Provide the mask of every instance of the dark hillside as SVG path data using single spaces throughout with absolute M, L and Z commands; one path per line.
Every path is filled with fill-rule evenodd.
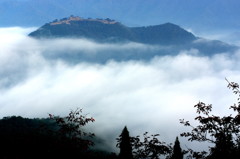
M 143 44 L 157 48 L 158 49 L 148 49 L 147 51 L 141 50 L 132 50 L 124 51 L 120 49 L 107 51 L 95 50 L 99 52 L 93 56 L 82 52 L 84 51 L 76 51 L 69 57 L 70 54 L 66 54 L 58 53 L 58 55 L 64 59 L 70 59 L 70 61 L 83 61 L 104 63 L 110 60 L 122 61 L 131 60 L 149 60 L 156 56 L 175 55 L 184 50 L 196 50 L 200 56 L 204 55 L 209 56 L 216 54 L 229 52 L 233 52 L 238 49 L 238 47 L 216 40 L 207 40 L 196 36 L 177 25 L 171 23 L 167 23 L 159 25 L 139 27 L 129 27 L 108 18 L 106 19 L 87 19 L 71 16 L 71 17 L 53 21 L 44 25 L 35 31 L 29 34 L 29 36 L 38 39 L 72 38 L 76 39 L 81 38 L 87 39 L 99 43 L 124 44 L 128 42 L 138 43 Z M 45 55 L 49 56 L 48 53 Z
M 81 158 L 102 159 L 112 159 L 116 156 L 108 152 L 103 151 L 91 150 L 82 150 L 78 148 L 75 144 L 71 143 L 72 141 L 62 137 L 57 133 L 59 128 L 53 120 L 49 119 L 31 119 L 13 116 L 11 117 L 6 117 L 0 120 L 0 158 L 7 159 L 42 159 L 42 158 L 46 159 L 50 159 L 60 158 L 58 159 L 67 158 L 71 158 L 76 156 L 80 156 Z
M 191 33 L 174 24 L 168 23 L 160 25 L 151 26 L 145 27 L 135 27 L 133 28 L 125 26 L 120 23 L 110 19 L 83 19 L 79 17 L 71 17 L 58 20 L 56 20 L 50 23 L 47 23 L 37 30 L 29 34 L 29 36 L 40 38 L 58 38 L 56 37 L 85 38 L 90 39 L 101 42 L 109 42 L 130 41 L 144 43 L 149 44 L 172 45 L 176 45 L 190 43 L 197 38 Z
M 171 23 L 167 23 L 165 24 L 152 26 L 144 27 L 140 27 L 132 28 L 132 30 L 137 37 L 138 42 L 150 44 L 154 44 L 171 45 L 176 45 L 189 43 L 197 39 L 193 34 L 183 29 L 177 25 Z

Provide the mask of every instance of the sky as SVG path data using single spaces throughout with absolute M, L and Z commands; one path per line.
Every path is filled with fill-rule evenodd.
M 158 24 L 170 21 L 183 26 L 187 29 L 209 39 L 219 39 L 240 46 L 239 31 L 237 30 L 239 26 L 237 6 L 239 6 L 239 1 L 235 0 L 226 1 L 220 0 L 204 1 L 182 0 L 175 0 L 171 3 L 163 0 L 159 1 L 151 0 L 147 1 L 135 0 L 131 1 L 97 0 L 72 0 L 68 1 L 58 0 L 1 0 L 0 5 L 0 111 L 0 117 L 15 115 L 20 115 L 26 117 L 48 117 L 48 113 L 59 115 L 66 115 L 71 109 L 82 108 L 85 113 L 95 118 L 96 122 L 88 126 L 101 137 L 112 141 L 108 146 L 114 146 L 115 139 L 120 133 L 124 126 L 127 125 L 131 135 L 143 134 L 146 130 L 152 133 L 160 133 L 163 140 L 169 142 L 174 142 L 175 137 L 181 132 L 186 131 L 185 127 L 179 124 L 179 119 L 183 118 L 192 121 L 196 114 L 193 106 L 200 101 L 212 104 L 214 113 L 218 115 L 228 115 L 229 111 L 228 107 L 236 101 L 237 97 L 227 87 L 226 77 L 229 81 L 240 82 L 240 76 L 240 51 L 220 53 L 210 57 L 206 56 L 198 56 L 198 50 L 181 50 L 177 56 L 157 56 L 147 61 L 133 60 L 118 62 L 110 59 L 104 64 L 84 62 L 73 63 L 68 59 L 61 58 L 62 54 L 72 56 L 76 53 L 94 56 L 103 52 L 118 50 L 136 52 L 143 50 L 147 52 L 159 47 L 135 43 L 117 44 L 101 44 L 85 39 L 71 39 L 37 40 L 26 36 L 32 31 L 43 24 L 54 19 L 61 18 L 72 14 L 87 17 L 108 17 L 118 20 L 127 25 L 137 26 Z M 196 144 L 188 143 L 182 137 L 180 141 L 197 148 Z M 201 25 L 209 25 L 201 29 Z M 42 10 L 44 6 L 48 7 Z
M 55 19 L 58 19 L 72 15 L 80 16 L 86 18 L 90 17 L 95 18 L 107 18 L 114 19 L 128 26 L 135 26 L 156 25 L 169 22 L 179 25 L 187 29 L 191 29 L 199 34 L 203 31 L 212 31 L 233 30 L 237 31 L 240 26 L 240 22 L 236 19 L 240 19 L 239 9 L 240 1 L 236 0 L 203 0 L 199 1 L 193 0 L 137 0 L 92 0 L 40 0 L 0 0 L 0 19 L 1 21 L 0 26 L 40 26 Z
M 240 5 L 240 1 L 236 0 L 203 0 L 199 1 L 193 0 L 134 0 L 130 1 L 126 0 L 50 0 L 0 0 L 0 27 L 13 27 L 17 26 L 32 27 L 39 27 L 56 19 L 59 19 L 73 15 L 79 16 L 85 18 L 107 18 L 114 19 L 125 25 L 134 27 L 137 26 L 142 26 L 157 25 L 169 22 L 176 24 L 192 32 L 197 36 L 204 37 L 211 39 L 224 40 L 230 43 L 239 44 L 239 33 L 240 22 L 237 20 L 240 19 L 239 9 Z M 213 36 L 208 36 L 209 33 Z

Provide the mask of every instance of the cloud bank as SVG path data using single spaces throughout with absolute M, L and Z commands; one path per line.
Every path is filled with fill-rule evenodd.
M 162 48 L 134 43 L 116 44 L 101 44 L 82 39 L 33 40 L 25 35 L 32 29 L 16 28 L 2 28 L 0 31 L 0 95 L 0 117 L 15 115 L 20 115 L 26 117 L 47 117 L 48 113 L 59 115 L 66 115 L 70 110 L 78 107 L 83 108 L 85 112 L 94 117 L 97 121 L 89 127 L 98 135 L 107 139 L 112 138 L 110 145 L 115 145 L 115 139 L 120 133 L 122 128 L 127 125 L 132 135 L 137 135 L 147 131 L 154 133 L 160 133 L 162 139 L 168 142 L 172 142 L 179 133 L 187 130 L 183 126 L 179 124 L 179 119 L 184 118 L 191 121 L 196 116 L 193 106 L 200 100 L 207 103 L 212 103 L 216 114 L 224 115 L 229 111 L 228 107 L 235 102 L 237 97 L 232 94 L 227 88 L 227 82 L 223 79 L 226 77 L 231 81 L 240 82 L 240 52 L 237 51 L 233 54 L 217 54 L 211 57 L 203 56 L 197 56 L 197 50 L 184 50 L 175 56 L 157 56 L 147 61 L 136 60 L 126 61 L 118 61 L 110 60 L 104 63 L 97 63 L 80 61 L 72 59 L 64 59 L 69 57 L 80 58 L 77 54 L 86 54 L 86 56 L 94 56 L 106 52 L 117 51 L 116 53 L 126 52 L 130 51 L 138 53 L 139 51 L 146 52 L 153 50 L 155 51 Z

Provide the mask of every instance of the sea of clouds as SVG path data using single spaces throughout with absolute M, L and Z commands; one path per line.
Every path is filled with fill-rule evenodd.
M 14 27 L 12 28 L 0 28 L 0 117 L 16 115 L 20 115 L 24 117 L 48 117 L 48 113 L 62 116 L 67 115 L 69 111 L 78 108 L 83 108 L 83 112 L 95 118 L 96 122 L 89 125 L 89 129 L 93 131 L 103 139 L 107 139 L 113 142 L 107 143 L 111 146 L 116 144 L 115 138 L 120 134 L 123 127 L 127 125 L 131 135 L 136 135 L 141 134 L 148 130 L 151 133 L 160 133 L 162 139 L 168 142 L 174 142 L 175 137 L 181 132 L 189 130 L 179 124 L 179 119 L 186 118 L 184 119 L 192 121 L 196 115 L 194 107 L 200 100 L 209 104 L 213 104 L 213 110 L 216 115 L 227 115 L 232 112 L 227 108 L 235 102 L 237 98 L 227 87 L 226 77 L 229 81 L 240 82 L 240 52 L 217 54 L 211 57 L 205 56 L 198 56 L 198 51 L 194 49 L 180 51 L 178 55 L 172 56 L 157 56 L 149 60 L 129 60 L 115 61 L 110 59 L 104 63 L 97 63 L 71 59 L 63 58 L 71 56 L 78 58 L 75 54 L 86 54 L 89 56 L 96 56 L 103 52 L 117 51 L 118 53 L 125 52 L 153 51 L 162 50 L 159 47 L 134 43 L 112 44 L 102 44 L 84 39 L 72 39 L 38 40 L 30 38 L 26 35 L 36 28 L 26 28 Z M 193 143 L 185 143 L 192 147 Z M 186 140 L 181 138 L 180 141 L 186 142 Z

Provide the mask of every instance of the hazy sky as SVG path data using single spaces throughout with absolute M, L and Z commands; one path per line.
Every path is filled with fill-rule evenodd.
M 128 61 L 118 62 L 110 60 L 105 64 L 89 63 L 85 62 L 77 63 L 71 63 L 68 59 L 60 58 L 49 58 L 45 55 L 53 55 L 57 57 L 61 54 L 70 55 L 74 53 L 87 54 L 92 57 L 105 51 L 123 50 L 124 52 L 131 51 L 150 51 L 159 47 L 134 43 L 120 44 L 100 44 L 84 39 L 70 39 L 38 40 L 28 38 L 27 34 L 45 23 L 57 18 L 62 18 L 72 14 L 85 17 L 101 18 L 110 18 L 118 20 L 127 25 L 138 26 L 170 22 L 178 24 L 191 31 L 210 39 L 220 39 L 224 41 L 239 45 L 239 6 L 240 0 L 204 0 L 200 1 L 192 0 L 120 0 L 12 0 L 0 0 L 0 53 L 0 117 L 15 115 L 21 115 L 27 117 L 47 117 L 48 112 L 58 115 L 66 115 L 70 109 L 83 108 L 85 112 L 94 117 L 96 121 L 91 127 L 99 135 L 105 138 L 112 136 L 112 142 L 118 136 L 122 128 L 127 125 L 131 134 L 137 135 L 147 131 L 154 133 L 160 133 L 163 140 L 170 142 L 181 132 L 187 129 L 178 123 L 181 117 L 192 121 L 195 116 L 194 105 L 200 101 L 213 104 L 215 114 L 223 115 L 229 111 L 228 107 L 236 101 L 236 97 L 227 87 L 226 77 L 231 81 L 240 82 L 240 76 L 240 50 L 232 53 L 217 54 L 211 57 L 197 55 L 198 50 L 181 50 L 177 56 L 168 56 L 156 57 L 148 61 Z

